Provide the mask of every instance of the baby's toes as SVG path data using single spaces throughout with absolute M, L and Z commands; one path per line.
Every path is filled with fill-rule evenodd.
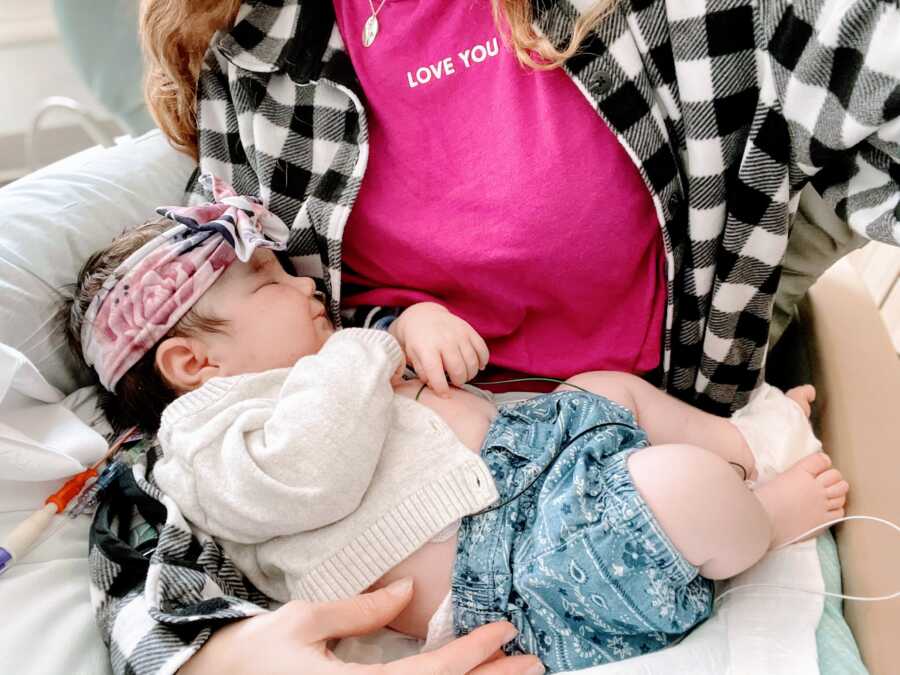
M 826 511 L 830 511 L 842 509 L 845 505 L 846 501 L 846 496 L 839 496 L 841 497 L 831 498 L 826 500 Z
M 845 512 L 843 508 L 836 509 L 827 511 L 826 516 L 826 522 L 830 522 L 844 518 Z
M 825 453 L 819 452 L 805 457 L 797 462 L 796 466 L 800 467 L 812 476 L 817 478 L 826 473 L 831 465 L 831 460 Z
M 809 417 L 811 410 L 811 405 L 815 400 L 816 396 L 815 389 L 812 385 L 803 385 L 791 389 L 786 392 L 786 395 L 793 400 L 802 408 L 805 415 Z
M 841 497 L 845 497 L 849 490 L 849 483 L 845 480 L 841 480 L 826 487 L 826 497 L 830 499 Z
M 832 468 L 819 473 L 816 479 L 823 488 L 827 489 L 835 486 L 839 483 L 843 481 L 843 476 L 839 470 Z

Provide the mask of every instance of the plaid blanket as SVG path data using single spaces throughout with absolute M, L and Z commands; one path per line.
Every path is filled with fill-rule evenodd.
M 771 309 L 799 192 L 809 181 L 851 228 L 872 239 L 900 244 L 900 7 L 895 1 L 771 0 L 622 0 L 564 69 L 631 155 L 652 195 L 665 241 L 668 297 L 663 349 L 664 386 L 673 394 L 724 415 L 744 405 L 762 376 Z M 200 77 L 198 99 L 200 169 L 229 181 L 239 193 L 259 195 L 293 229 L 287 247 L 302 271 L 320 279 L 330 294 L 332 314 L 338 316 L 341 293 L 341 237 L 364 174 L 369 149 L 364 98 L 335 25 L 331 2 L 266 1 L 245 3 L 233 31 L 217 35 Z M 92 591 L 101 629 L 110 646 L 117 673 L 173 673 L 222 622 L 264 611 L 265 600 L 245 581 L 213 541 L 195 535 L 174 504 L 152 486 L 152 453 L 103 502 L 92 542 Z M 566 42 L 573 19 L 591 0 L 544 0 L 535 3 L 536 25 L 556 44 Z M 129 525 L 135 518 L 154 523 L 154 536 L 138 545 L 130 540 Z M 379 319 L 388 310 L 370 308 L 343 317 L 356 324 Z M 190 189 L 193 199 L 208 199 L 196 181 Z

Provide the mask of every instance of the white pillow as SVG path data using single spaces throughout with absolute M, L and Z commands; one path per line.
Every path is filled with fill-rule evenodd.
M 195 165 L 190 159 L 170 147 L 160 132 L 155 130 L 135 139 L 124 137 L 112 148 L 95 147 L 67 158 L 0 189 L 0 336 L 0 340 L 25 354 L 49 382 L 67 394 L 87 382 L 86 374 L 80 371 L 68 351 L 60 324 L 55 318 L 67 285 L 74 283 L 78 271 L 91 253 L 107 244 L 125 228 L 139 224 L 153 217 L 155 206 L 182 204 L 186 183 Z
M 136 139 L 122 138 L 114 148 L 91 148 L 28 176 L 0 190 L 0 340 L 26 354 L 50 383 L 68 394 L 87 379 L 70 356 L 56 314 L 66 286 L 74 282 L 78 271 L 91 253 L 110 242 L 123 229 L 149 219 L 157 205 L 183 203 L 185 183 L 194 167 L 193 162 L 171 148 L 157 130 Z M 93 619 L 88 590 L 88 516 L 73 520 L 60 516 L 44 540 L 0 578 L 0 613 L 6 620 L 0 636 L 1 671 L 28 675 L 65 672 L 98 675 L 110 673 L 109 657 Z M 62 482 L 4 475 L 0 477 L 0 542 Z M 90 391 L 80 390 L 63 402 L 88 423 L 105 432 Z

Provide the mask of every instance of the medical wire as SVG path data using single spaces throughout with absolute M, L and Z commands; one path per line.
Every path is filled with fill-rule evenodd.
M 731 588 L 716 596 L 714 602 L 718 603 L 726 596 L 739 590 L 761 588 L 794 591 L 808 594 L 839 598 L 846 600 L 861 602 L 874 602 L 890 600 L 900 597 L 900 591 L 880 596 L 855 596 L 813 589 L 775 584 L 744 584 Z M 852 515 L 826 522 L 814 527 L 773 550 L 780 550 L 801 540 L 813 533 L 840 523 L 855 520 L 866 520 L 887 525 L 900 533 L 900 526 L 890 521 L 875 516 L 857 515 Z

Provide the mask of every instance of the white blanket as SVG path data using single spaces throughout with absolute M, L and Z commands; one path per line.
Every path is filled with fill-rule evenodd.
M 71 673 L 81 675 L 103 675 L 110 672 L 109 657 L 93 618 L 88 589 L 87 539 L 90 519 L 85 516 L 74 520 L 58 515 L 42 541 L 0 577 L 0 650 L 4 672 L 23 674 Z M 81 390 L 66 398 L 46 381 L 20 353 L 0 343 L 0 542 L 68 478 L 102 457 L 106 449 L 105 440 L 84 421 L 99 422 L 99 417 L 87 390 Z

